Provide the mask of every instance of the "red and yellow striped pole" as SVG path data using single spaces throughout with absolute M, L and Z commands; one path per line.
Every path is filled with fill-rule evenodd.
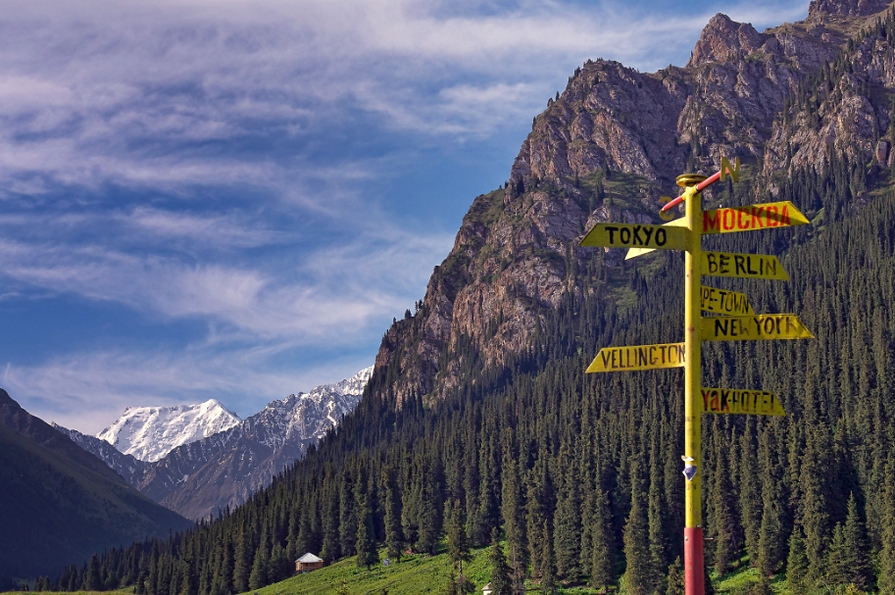
M 685 370 L 684 405 L 685 518 L 684 539 L 684 574 L 686 595 L 704 595 L 704 557 L 701 494 L 701 476 L 699 469 L 701 462 L 701 418 L 702 410 L 701 393 L 701 312 L 699 296 L 701 285 L 701 237 L 703 229 L 703 214 L 701 202 L 700 184 L 706 180 L 705 175 L 685 174 L 677 178 L 678 185 L 686 188 L 684 195 L 686 202 L 686 218 L 689 234 L 685 256 Z

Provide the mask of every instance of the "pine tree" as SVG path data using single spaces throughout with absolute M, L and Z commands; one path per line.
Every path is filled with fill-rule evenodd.
M 895 595 L 895 482 L 890 481 L 895 475 L 895 455 L 889 452 L 889 459 L 885 467 L 886 471 L 885 476 L 889 479 L 882 489 L 881 533 L 880 538 L 882 544 L 879 561 L 879 574 L 878 581 L 879 595 Z
M 500 544 L 498 531 L 495 527 L 492 532 L 490 553 L 489 554 L 489 561 L 491 565 L 490 582 L 493 595 L 513 595 L 512 585 L 510 578 L 510 569 L 508 565 L 502 548 Z
M 322 540 L 320 556 L 327 564 L 331 563 L 340 558 L 342 554 L 339 537 L 339 494 L 334 485 L 334 480 L 331 475 L 325 482 L 323 490 L 323 500 L 321 524 L 322 528 Z M 300 552 L 300 556 L 307 552 Z
M 447 519 L 447 551 L 451 562 L 455 565 L 452 569 L 447 592 L 451 595 L 459 595 L 473 592 L 474 585 L 463 573 L 463 563 L 469 561 L 471 557 L 465 526 L 465 517 L 462 506 L 454 501 L 449 501 L 446 508 L 445 518 Z
M 733 504 L 735 500 L 728 457 L 726 451 L 722 446 L 721 431 L 717 423 L 715 437 L 713 446 L 717 462 L 714 472 L 709 496 L 712 500 L 710 523 L 711 532 L 714 540 L 712 549 L 714 566 L 717 573 L 722 576 L 729 571 L 737 557 L 739 546 L 738 540 L 739 526 Z
M 544 519 L 542 528 L 543 534 L 548 535 L 548 537 L 543 544 L 543 554 L 542 556 L 543 564 L 541 580 L 541 593 L 544 595 L 554 595 L 556 592 L 556 586 L 557 582 L 555 560 L 552 544 L 552 539 L 549 538 L 550 531 L 548 522 Z
M 356 558 L 356 564 L 358 568 L 370 568 L 378 562 L 378 553 L 376 547 L 372 512 L 365 474 L 361 472 L 355 482 L 355 509 L 357 513 Z
M 356 551 L 356 540 L 358 532 L 358 518 L 355 504 L 354 487 L 351 477 L 352 473 L 346 469 L 341 472 L 341 479 L 339 495 L 339 544 L 343 555 L 350 555 L 350 553 Z
M 248 591 L 249 587 L 249 578 L 252 570 L 252 566 L 254 558 L 254 553 L 251 547 L 250 538 L 246 526 L 242 525 L 237 534 L 236 547 L 234 557 L 233 586 L 233 591 L 237 593 Z M 153 593 L 153 589 L 150 588 L 148 592 Z
M 685 595 L 685 590 L 683 563 L 680 558 L 676 558 L 675 562 L 668 566 L 665 594 L 663 595 Z
M 648 539 L 649 531 L 646 506 L 643 500 L 644 496 L 642 486 L 643 482 L 637 475 L 636 467 L 632 472 L 632 500 L 631 508 L 624 531 L 624 550 L 626 561 L 625 581 L 627 586 L 627 591 L 633 595 L 649 595 L 657 585 L 657 578 L 654 574 L 654 569 L 650 553 Z
M 825 575 L 826 583 L 832 586 L 844 587 L 851 585 L 861 591 L 870 591 L 872 579 L 872 567 L 863 522 L 860 517 L 853 493 L 848 500 L 846 520 L 844 524 L 837 524 L 834 530 L 833 537 L 829 552 Z
M 83 586 L 83 589 L 87 591 L 100 591 L 104 589 L 101 573 L 100 560 L 98 554 L 93 554 L 88 563 Z
M 606 493 L 598 487 L 595 498 L 595 513 L 592 520 L 591 528 L 592 552 L 590 566 L 590 585 L 595 588 L 607 587 L 615 582 L 616 578 L 614 566 L 613 548 L 611 542 L 611 525 L 609 515 L 609 508 Z
M 522 488 L 519 476 L 516 446 L 514 442 L 512 430 L 508 428 L 505 432 L 502 451 L 503 458 L 502 475 L 502 502 L 501 506 L 507 545 L 507 551 L 512 573 L 513 590 L 520 591 L 524 584 L 524 579 L 528 564 L 528 548 L 523 503 Z
M 554 550 L 556 558 L 557 574 L 559 578 L 567 580 L 576 581 L 580 574 L 581 517 L 578 478 L 574 475 L 575 468 L 572 464 L 573 452 L 568 448 L 560 451 L 559 462 L 565 468 L 559 488 L 559 493 L 554 518 Z
M 269 553 L 266 539 L 262 539 L 262 542 L 256 552 L 248 582 L 249 589 L 258 589 L 268 585 L 269 561 Z
M 384 519 L 386 554 L 389 559 L 396 563 L 400 562 L 403 543 L 403 537 L 401 531 L 401 514 L 400 509 L 401 503 L 395 473 L 392 468 L 388 467 L 383 472 L 384 508 Z
M 290 577 L 294 571 L 294 563 L 288 554 L 286 549 L 281 544 L 277 543 L 273 547 L 271 555 L 270 572 L 269 579 L 271 583 L 278 582 Z
M 796 595 L 802 595 L 808 592 L 807 578 L 808 568 L 808 560 L 805 551 L 804 541 L 802 536 L 801 527 L 797 525 L 790 538 L 789 543 L 789 550 L 787 560 L 786 574 L 787 586 L 792 593 Z

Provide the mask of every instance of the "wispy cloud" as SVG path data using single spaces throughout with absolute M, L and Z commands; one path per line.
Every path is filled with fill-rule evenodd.
M 281 396 L 300 380 L 331 381 L 369 364 L 387 323 L 422 296 L 432 268 L 448 254 L 459 218 L 473 196 L 458 196 L 455 219 L 433 222 L 430 191 L 411 170 L 441 166 L 419 163 L 422 153 L 464 152 L 475 162 L 497 144 L 518 143 L 527 123 L 584 60 L 604 56 L 648 72 L 685 59 L 705 22 L 723 6 L 734 18 L 765 26 L 804 16 L 807 2 L 653 2 L 374 0 L 257 0 L 60 1 L 6 0 L 0 18 L 0 304 L 48 303 L 66 296 L 125 309 L 144 326 L 176 327 L 181 335 L 161 347 L 44 345 L 24 362 L 9 354 L 2 382 L 33 400 L 34 408 L 84 424 L 129 405 L 191 400 L 213 394 Z M 290 354 L 332 353 L 335 360 L 282 361 Z M 509 161 L 487 179 L 506 180 Z

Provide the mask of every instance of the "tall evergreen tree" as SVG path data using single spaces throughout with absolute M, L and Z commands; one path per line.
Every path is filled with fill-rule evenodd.
M 401 531 L 401 514 L 400 510 L 401 502 L 394 470 L 390 465 L 382 470 L 382 481 L 384 496 L 383 506 L 384 510 L 384 525 L 386 556 L 395 563 L 400 563 L 403 544 L 403 537 Z
M 801 527 L 797 525 L 790 538 L 786 569 L 786 576 L 787 586 L 791 593 L 798 595 L 802 595 L 809 592 L 808 579 L 808 560 L 805 550 L 804 540 L 802 534 Z
M 510 569 L 500 543 L 499 532 L 495 527 L 492 532 L 489 560 L 491 566 L 490 579 L 490 584 L 493 595 L 514 595 L 510 578 Z
M 864 524 L 859 514 L 854 494 L 851 494 L 847 506 L 847 516 L 845 522 L 835 527 L 829 552 L 827 566 L 824 575 L 824 582 L 831 586 L 845 587 L 851 585 L 861 591 L 869 591 L 872 583 L 872 565 L 869 555 Z
M 592 553 L 590 567 L 590 585 L 596 588 L 607 587 L 614 583 L 616 579 L 611 532 L 611 524 L 609 516 L 609 508 L 606 493 L 599 487 L 596 491 L 595 504 L 595 509 L 590 528 L 592 544 Z
M 890 479 L 882 488 L 881 539 L 881 548 L 879 562 L 878 586 L 880 595 L 895 595 L 895 482 L 890 481 L 895 475 L 895 454 L 889 452 L 885 475 Z
M 631 509 L 624 530 L 624 550 L 626 562 L 625 581 L 628 593 L 632 595 L 649 595 L 655 588 L 658 582 L 650 552 L 648 539 L 649 531 L 646 505 L 644 501 L 643 482 L 635 465 L 632 475 Z

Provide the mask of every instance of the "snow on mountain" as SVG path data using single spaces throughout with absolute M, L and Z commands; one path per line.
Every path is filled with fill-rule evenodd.
M 307 393 L 300 392 L 270 403 L 259 412 L 242 421 L 213 400 L 199 405 L 163 408 L 155 407 L 131 407 L 111 426 L 95 437 L 57 427 L 84 448 L 104 461 L 145 495 L 190 519 L 206 518 L 221 508 L 237 506 L 271 482 L 275 475 L 305 455 L 309 446 L 316 443 L 358 405 L 374 369 L 370 366 L 348 379 L 332 384 L 318 386 Z
M 361 398 L 364 389 L 372 373 L 374 367 L 370 366 L 350 378 L 335 384 L 322 385 L 314 388 L 308 393 L 299 393 L 290 395 L 284 399 L 271 402 L 260 412 L 246 419 L 243 424 L 247 433 L 261 443 L 275 450 L 290 442 L 313 440 L 318 441 L 324 436 L 327 430 L 338 424 L 340 418 L 354 410 Z
M 131 455 L 140 461 L 155 462 L 164 457 L 177 447 L 194 442 L 229 429 L 240 423 L 241 419 L 213 399 L 197 405 L 187 405 L 167 407 L 128 407 L 121 416 L 109 427 L 100 432 L 97 437 L 109 443 L 122 453 Z

